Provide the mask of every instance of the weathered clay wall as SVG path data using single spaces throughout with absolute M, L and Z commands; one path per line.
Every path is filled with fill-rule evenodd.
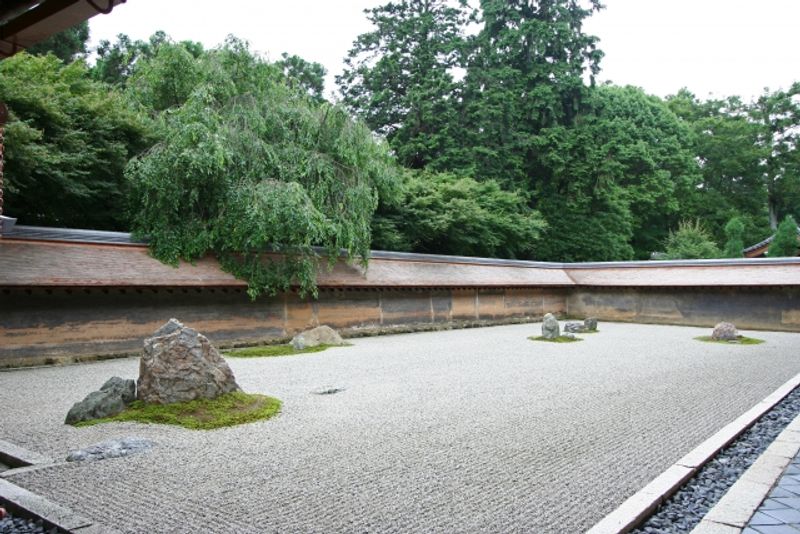
M 2 309 L 0 316 L 0 367 L 47 364 L 139 352 L 144 338 L 173 316 L 204 333 L 218 346 L 232 346 L 284 339 L 310 326 L 327 324 L 350 335 L 399 329 L 498 323 L 522 319 L 538 319 L 547 312 L 566 313 L 567 289 L 557 288 L 469 289 L 379 289 L 321 290 L 318 300 L 302 299 L 292 293 L 252 302 L 241 288 L 109 289 L 5 289 L 1 291 Z
M 712 326 L 721 321 L 729 321 L 744 329 L 800 331 L 800 287 L 763 286 L 756 287 L 712 288 L 574 288 L 567 297 L 567 314 L 578 317 L 595 316 L 602 320 L 647 323 L 701 326 Z

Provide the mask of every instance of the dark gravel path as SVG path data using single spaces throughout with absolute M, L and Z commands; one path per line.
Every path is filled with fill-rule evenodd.
M 53 528 L 47 530 L 41 519 L 35 520 L 30 520 L 23 518 L 14 516 L 7 512 L 5 517 L 0 520 L 0 534 L 57 534 L 59 529 Z
M 782 431 L 800 412 L 800 388 L 797 388 L 729 446 L 723 450 L 680 489 L 671 499 L 664 503 L 648 521 L 632 532 L 640 534 L 682 533 L 691 531 L 739 478 L 758 458 Z

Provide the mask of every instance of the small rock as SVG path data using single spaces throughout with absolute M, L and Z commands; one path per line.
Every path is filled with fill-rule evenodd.
M 574 333 L 581 333 L 586 331 L 584 324 L 575 322 L 567 322 L 564 326 L 564 331 Z
M 568 332 L 564 334 L 563 333 L 563 337 L 570 339 L 576 339 L 576 337 L 574 333 Z
M 732 323 L 726 322 L 719 322 L 714 328 L 710 337 L 714 340 L 721 340 L 728 341 L 737 340 L 739 336 L 737 329 Z
M 100 391 L 106 391 L 120 396 L 124 404 L 129 404 L 135 400 L 136 400 L 136 382 L 132 379 L 124 379 L 115 376 L 106 381 L 100 389 Z
M 102 386 L 100 390 L 89 393 L 82 401 L 75 403 L 69 411 L 65 419 L 65 424 L 74 424 L 81 421 L 113 416 L 123 411 L 127 405 L 135 399 L 135 382 L 130 379 L 126 380 L 118 377 L 112 377 Z
M 145 439 L 133 437 L 111 440 L 95 444 L 85 448 L 72 451 L 67 456 L 66 461 L 70 462 L 91 461 L 123 457 L 132 454 L 148 451 L 154 446 L 153 442 Z
M 297 335 L 291 340 L 291 344 L 296 350 L 300 350 L 321 345 L 336 345 L 340 346 L 345 344 L 340 335 L 333 329 L 326 325 L 322 325 L 313 329 L 305 331 Z
M 598 320 L 594 317 L 589 317 L 584 320 L 584 325 L 585 331 L 592 332 L 597 331 Z
M 543 317 L 542 330 L 542 337 L 545 339 L 557 339 L 560 335 L 560 329 L 559 324 L 557 320 L 553 314 L 548 313 Z
M 323 386 L 312 390 L 311 394 L 322 395 L 326 395 L 335 394 L 343 391 L 346 389 L 332 386 Z

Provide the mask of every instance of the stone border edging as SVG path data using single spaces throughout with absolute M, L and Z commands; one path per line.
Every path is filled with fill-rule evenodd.
M 53 463 L 51 459 L 37 453 L 24 449 L 4 440 L 0 440 L 0 461 L 12 468 L 19 468 L 42 464 L 48 464 Z
M 763 415 L 777 404 L 800 384 L 800 372 L 782 385 L 771 394 L 706 440 L 671 466 L 643 488 L 627 499 L 617 508 L 588 530 L 586 534 L 620 534 L 628 532 L 637 526 L 654 512 L 658 506 L 674 493 L 722 449 L 733 441 Z M 724 528 L 723 524 L 716 527 Z
M 738 534 L 744 529 L 756 511 L 782 475 L 784 470 L 800 450 L 800 416 L 797 416 L 775 439 L 762 455 L 750 466 L 690 533 L 695 534 L 708 534 L 723 533 Z
M 71 531 L 85 528 L 93 525 L 92 521 L 78 515 L 66 508 L 51 502 L 42 497 L 0 478 L 0 499 L 7 501 L 13 507 L 38 517 L 64 531 Z

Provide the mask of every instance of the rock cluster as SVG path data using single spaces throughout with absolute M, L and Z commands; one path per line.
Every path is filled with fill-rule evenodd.
M 152 448 L 154 444 L 153 442 L 142 438 L 131 437 L 126 438 L 110 440 L 95 444 L 88 447 L 70 452 L 66 459 L 68 462 L 91 461 L 123 457 L 128 455 L 146 451 Z
M 147 403 L 164 404 L 188 401 L 201 398 L 212 399 L 226 393 L 240 390 L 232 371 L 225 360 L 207 338 L 193 329 L 187 327 L 174 318 L 144 341 L 144 352 L 140 361 L 140 372 L 137 384 L 137 398 Z
M 67 415 L 65 423 L 72 424 L 82 421 L 112 416 L 121 412 L 137 398 L 147 403 L 166 404 L 203 398 L 212 399 L 224 394 L 240 389 L 228 364 L 206 337 L 187 327 L 175 319 L 171 320 L 156 331 L 152 337 L 145 340 L 138 381 L 113 377 L 104 384 L 99 391 L 92 392 L 82 401 L 75 404 Z
M 321 345 L 329 345 L 338 346 L 345 345 L 345 343 L 339 334 L 329 326 L 323 325 L 303 332 L 295 336 L 291 341 L 291 345 L 297 350 L 302 350 Z
M 597 319 L 592 317 L 585 319 L 583 323 L 573 322 L 569 322 L 564 325 L 565 332 L 578 333 L 589 332 L 593 332 L 597 330 Z
M 719 322 L 714 328 L 711 335 L 711 339 L 718 341 L 736 341 L 740 336 L 734 324 L 727 322 Z
M 92 392 L 81 401 L 74 404 L 68 413 L 65 420 L 65 424 L 74 424 L 82 421 L 112 416 L 122 412 L 126 406 L 136 399 L 136 385 L 134 380 L 112 377 L 97 391 Z
M 548 313 L 543 317 L 542 330 L 542 337 L 545 339 L 557 339 L 560 335 L 560 329 L 558 321 L 552 313 Z

